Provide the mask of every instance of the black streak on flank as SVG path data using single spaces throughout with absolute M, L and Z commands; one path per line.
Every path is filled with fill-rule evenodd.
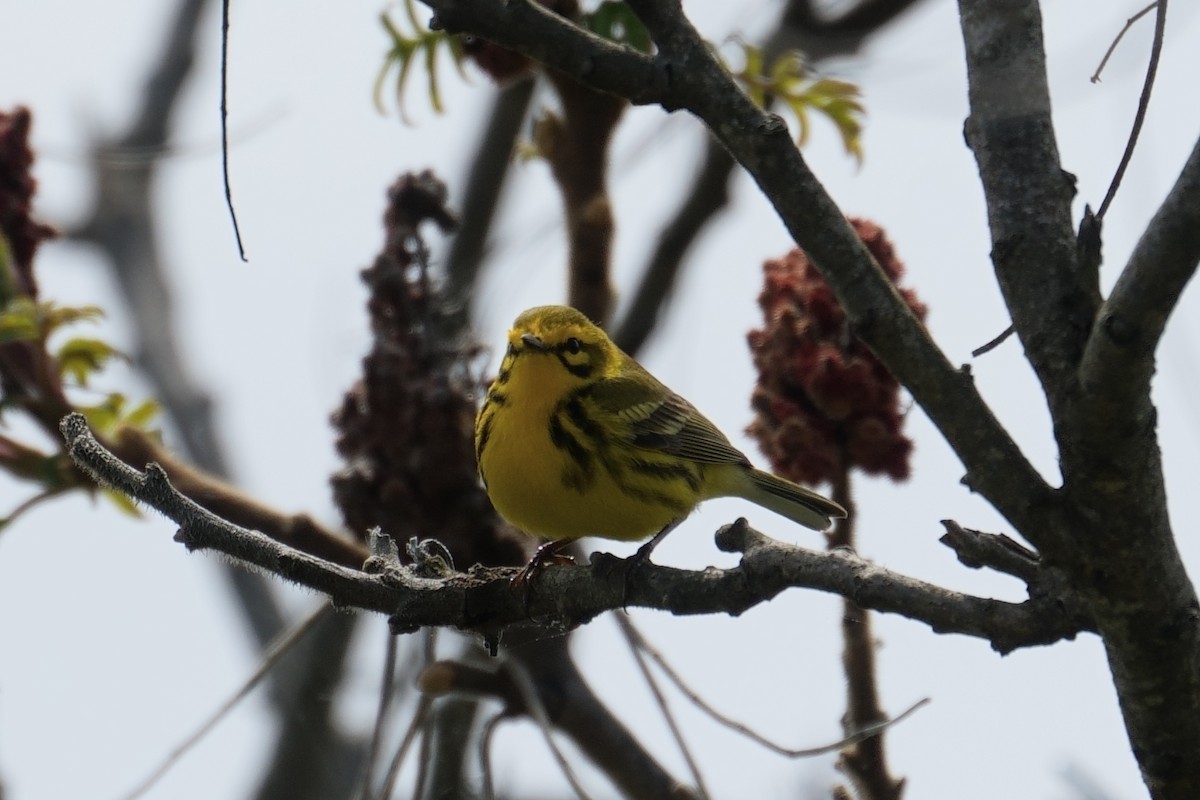
M 683 516 L 691 511 L 692 504 L 662 492 L 652 491 L 622 483 L 620 488 L 627 494 L 648 504 L 661 506 L 671 509 L 679 516 Z
M 565 403 L 565 412 L 571 423 L 600 448 L 606 447 L 607 439 L 604 429 L 588 416 L 577 394 Z
M 571 433 L 567 431 L 563 425 L 559 414 L 551 414 L 549 422 L 549 434 L 552 444 L 558 449 L 566 452 L 578 468 L 580 474 L 574 475 L 573 470 L 569 470 L 564 476 L 564 484 L 581 491 L 585 483 L 590 482 L 593 472 L 592 456 Z
M 491 435 L 494 418 L 494 414 L 488 414 L 482 421 L 481 427 L 476 444 L 476 454 L 477 464 L 480 463 L 484 449 L 487 445 Z
M 698 470 L 692 464 L 659 462 L 640 459 L 633 459 L 629 463 L 632 470 L 636 473 L 664 481 L 670 481 L 681 480 L 687 483 L 693 492 L 699 492 L 702 484 Z

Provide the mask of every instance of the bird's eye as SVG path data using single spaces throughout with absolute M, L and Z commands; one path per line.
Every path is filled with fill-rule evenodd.
M 565 346 L 568 353 L 577 354 L 582 351 L 582 343 L 578 338 L 572 337 L 567 339 Z

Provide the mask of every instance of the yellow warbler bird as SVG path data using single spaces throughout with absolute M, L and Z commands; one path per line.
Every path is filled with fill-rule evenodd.
M 704 500 L 724 496 L 741 497 L 815 530 L 826 530 L 832 518 L 847 514 L 838 503 L 754 467 L 701 412 L 650 374 L 577 309 L 545 305 L 522 312 L 509 333 L 507 353 L 477 417 L 475 432 L 476 455 L 482 480 L 497 511 L 514 526 L 550 541 L 551 552 L 567 541 L 587 535 L 636 541 L 656 537 L 642 551 L 646 551 Z

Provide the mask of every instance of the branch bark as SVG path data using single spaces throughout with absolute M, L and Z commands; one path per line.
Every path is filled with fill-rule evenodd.
M 1051 124 L 1038 3 L 1031 0 L 1001 4 L 960 0 L 971 87 L 971 116 L 967 128 L 988 197 L 995 266 L 1017 330 L 1047 395 L 1059 448 L 1064 484 L 1061 494 L 1062 534 L 1039 544 L 1047 561 L 1062 569 L 1069 583 L 1083 598 L 1103 640 L 1130 742 L 1152 797 L 1159 799 L 1200 797 L 1200 764 L 1195 757 L 1200 729 L 1200 603 L 1180 557 L 1167 512 L 1165 486 L 1150 387 L 1155 350 L 1167 318 L 1200 259 L 1200 168 L 1196 151 L 1142 239 L 1109 300 L 1101 307 L 1094 259 L 1070 240 L 1069 190 L 1058 165 Z
M 966 140 L 975 155 L 987 203 L 994 268 L 1017 333 L 1046 393 L 1055 422 L 1060 420 L 1099 300 L 1098 273 L 1080 267 L 1070 209 L 1075 178 L 1062 170 L 1053 129 L 1039 3 L 1033 0 L 997 4 L 981 0 L 959 0 L 961 24 L 966 49 L 970 111 L 965 127 Z
M 605 554 L 594 554 L 590 566 L 560 566 L 540 574 L 538 590 L 531 598 L 508 584 L 515 568 L 477 568 L 442 579 L 427 578 L 370 558 L 362 572 L 325 561 L 218 518 L 175 490 L 162 469 L 152 463 L 141 473 L 116 458 L 94 438 L 80 414 L 64 418 L 63 433 L 73 459 L 96 480 L 160 511 L 180 526 L 176 539 L 192 550 L 211 549 L 329 595 L 334 605 L 388 613 L 396 631 L 412 631 L 424 626 L 448 626 L 475 631 L 493 642 L 504 629 L 530 624 L 561 631 L 586 623 L 602 612 L 632 605 L 663 610 L 682 615 L 718 613 L 737 615 L 789 588 L 809 588 L 842 595 L 863 608 L 899 614 L 924 623 L 938 633 L 959 633 L 985 639 L 1001 654 L 1020 647 L 1051 643 L 1092 628 L 1072 596 L 1038 596 L 1019 604 L 966 595 L 895 573 L 844 551 L 823 553 L 771 540 L 739 521 L 718 531 L 717 543 L 723 550 L 744 554 L 738 568 L 688 571 L 647 564 L 631 572 L 627 561 Z
M 1079 379 L 1086 391 L 1086 402 L 1101 413 L 1127 408 L 1134 402 L 1146 399 L 1154 367 L 1154 355 L 1168 319 L 1200 263 L 1200 144 L 1198 140 L 1173 187 L 1142 235 L 1111 293 L 1099 311 L 1082 360 Z

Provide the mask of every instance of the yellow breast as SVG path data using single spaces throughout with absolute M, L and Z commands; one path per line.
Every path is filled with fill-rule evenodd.
M 679 517 L 685 516 L 697 502 L 694 496 L 680 497 L 676 486 L 667 492 L 661 481 L 639 475 L 628 453 L 622 453 L 604 419 L 594 423 L 607 431 L 599 440 L 581 427 L 578 410 L 573 419 L 562 403 L 563 394 L 554 391 L 552 370 L 542 376 L 538 361 L 520 365 L 519 378 L 493 387 L 481 415 L 477 437 L 483 440 L 479 450 L 480 470 L 496 510 L 512 524 L 533 535 L 552 540 L 596 536 L 624 540 L 645 540 Z M 645 464 L 652 464 L 652 454 L 638 454 Z

